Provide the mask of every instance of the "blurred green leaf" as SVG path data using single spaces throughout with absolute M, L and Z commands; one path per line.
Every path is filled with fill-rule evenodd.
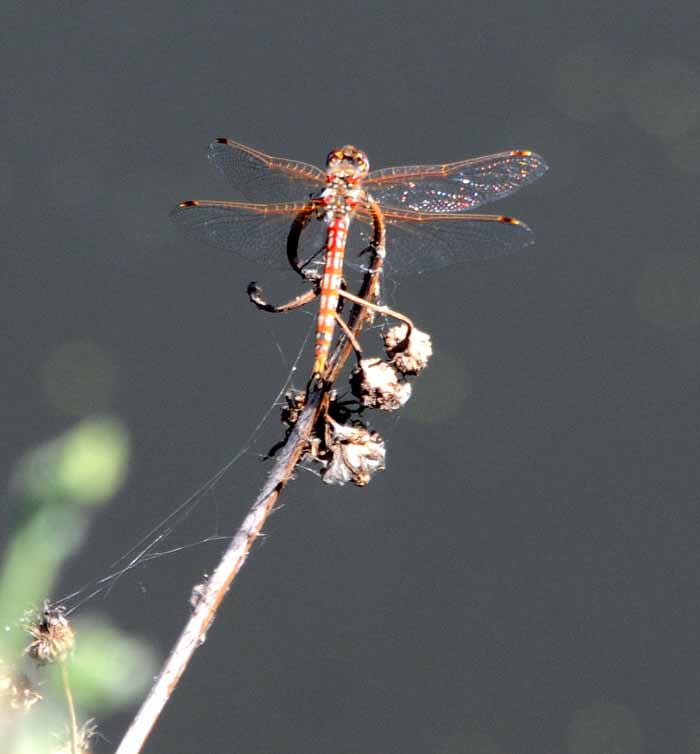
M 14 526 L 14 535 L 5 549 L 0 576 L 0 625 L 5 629 L 0 636 L 0 652 L 7 658 L 16 657 L 27 642 L 26 634 L 18 625 L 26 610 L 38 609 L 51 591 L 63 564 L 81 545 L 89 529 L 91 518 L 87 513 L 97 505 L 105 502 L 117 492 L 127 473 L 129 456 L 129 439 L 126 427 L 116 418 L 96 417 L 82 421 L 72 429 L 26 453 L 17 465 L 12 484 L 18 518 Z
M 134 702 L 150 684 L 157 667 L 156 657 L 148 645 L 126 634 L 105 620 L 94 618 L 75 621 L 76 646 L 68 664 L 71 685 L 78 707 L 90 715 L 110 711 Z M 54 666 L 56 689 L 60 686 L 58 668 Z
M 84 420 L 64 434 L 28 452 L 18 465 L 14 478 L 13 486 L 16 492 L 38 504 L 59 503 L 89 506 L 103 503 L 115 494 L 125 479 L 129 457 L 129 439 L 126 427 L 119 421 L 110 417 L 95 417 Z

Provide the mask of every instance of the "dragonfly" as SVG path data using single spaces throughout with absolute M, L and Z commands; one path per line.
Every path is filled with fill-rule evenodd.
M 321 377 L 326 366 L 342 296 L 344 259 L 351 223 L 356 220 L 367 238 L 375 239 L 375 251 L 383 252 L 383 237 L 388 232 L 396 258 L 394 272 L 399 274 L 439 269 L 455 263 L 488 258 L 512 252 L 533 243 L 533 234 L 525 222 L 503 215 L 472 213 L 479 206 L 506 197 L 543 175 L 548 168 L 543 158 L 530 150 L 514 150 L 443 164 L 390 167 L 371 171 L 366 153 L 350 144 L 329 152 L 325 170 L 300 161 L 272 156 L 227 138 L 218 138 L 209 146 L 208 157 L 218 171 L 243 197 L 246 201 L 189 200 L 181 203 L 171 212 L 171 219 L 191 238 L 276 266 L 291 264 L 302 276 L 314 279 L 308 271 L 309 262 L 322 261 L 324 271 L 315 278 L 320 302 L 316 326 L 313 374 Z M 289 246 L 290 237 L 298 241 L 315 218 L 318 230 L 309 240 L 310 255 L 300 262 L 296 249 Z M 293 301 L 285 307 L 266 307 L 280 312 L 298 305 Z M 305 303 L 314 296 L 299 297 L 295 301 Z M 287 237 L 287 256 L 281 252 Z

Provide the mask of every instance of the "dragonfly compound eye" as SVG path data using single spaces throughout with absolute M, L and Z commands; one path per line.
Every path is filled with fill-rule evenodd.
M 369 172 L 369 161 L 366 154 L 358 149 L 355 156 L 355 164 L 357 165 L 359 172 L 363 175 Z
M 329 153 L 326 159 L 326 163 L 328 167 L 335 165 L 339 160 L 343 159 L 343 151 L 339 149 L 335 149 L 330 152 Z

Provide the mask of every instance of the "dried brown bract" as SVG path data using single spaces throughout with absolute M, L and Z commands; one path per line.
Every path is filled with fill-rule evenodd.
M 91 741 L 95 736 L 97 732 L 97 726 L 93 720 L 88 720 L 78 729 L 77 733 L 76 748 L 74 749 L 71 740 L 67 741 L 51 754 L 71 754 L 75 751 L 79 754 L 90 754 L 91 750 Z
M 323 481 L 328 484 L 342 485 L 351 482 L 358 486 L 364 486 L 370 481 L 372 474 L 385 468 L 385 445 L 378 433 L 371 431 L 361 422 L 354 422 L 350 425 L 341 425 L 329 418 L 330 435 L 327 447 L 329 458 L 322 473 Z
M 387 411 L 397 410 L 407 402 L 411 395 L 411 385 L 404 381 L 401 374 L 389 363 L 377 358 L 362 359 L 351 377 L 351 386 L 353 394 L 357 397 L 363 407 L 376 408 Z
M 0 662 L 0 721 L 17 713 L 27 713 L 36 702 L 42 699 L 41 695 L 35 691 L 27 676 L 22 673 L 17 673 Z
M 41 613 L 25 621 L 26 627 L 33 639 L 26 649 L 26 653 L 40 664 L 47 664 L 65 661 L 74 647 L 74 633 L 64 613 L 64 607 L 50 607 L 47 603 Z
M 407 326 L 401 323 L 389 329 L 384 336 L 384 343 L 387 354 L 391 359 L 391 363 L 402 373 L 408 375 L 416 375 L 426 367 L 432 354 L 431 338 L 428 334 L 413 327 L 407 339 Z

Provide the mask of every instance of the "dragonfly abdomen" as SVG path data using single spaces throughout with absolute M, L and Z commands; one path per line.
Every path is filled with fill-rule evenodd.
M 335 317 L 337 310 L 339 298 L 339 291 L 342 279 L 343 262 L 349 223 L 349 216 L 341 215 L 332 218 L 328 226 L 325 263 L 320 295 L 320 304 L 316 328 L 314 373 L 321 375 L 325 367 L 335 327 Z

